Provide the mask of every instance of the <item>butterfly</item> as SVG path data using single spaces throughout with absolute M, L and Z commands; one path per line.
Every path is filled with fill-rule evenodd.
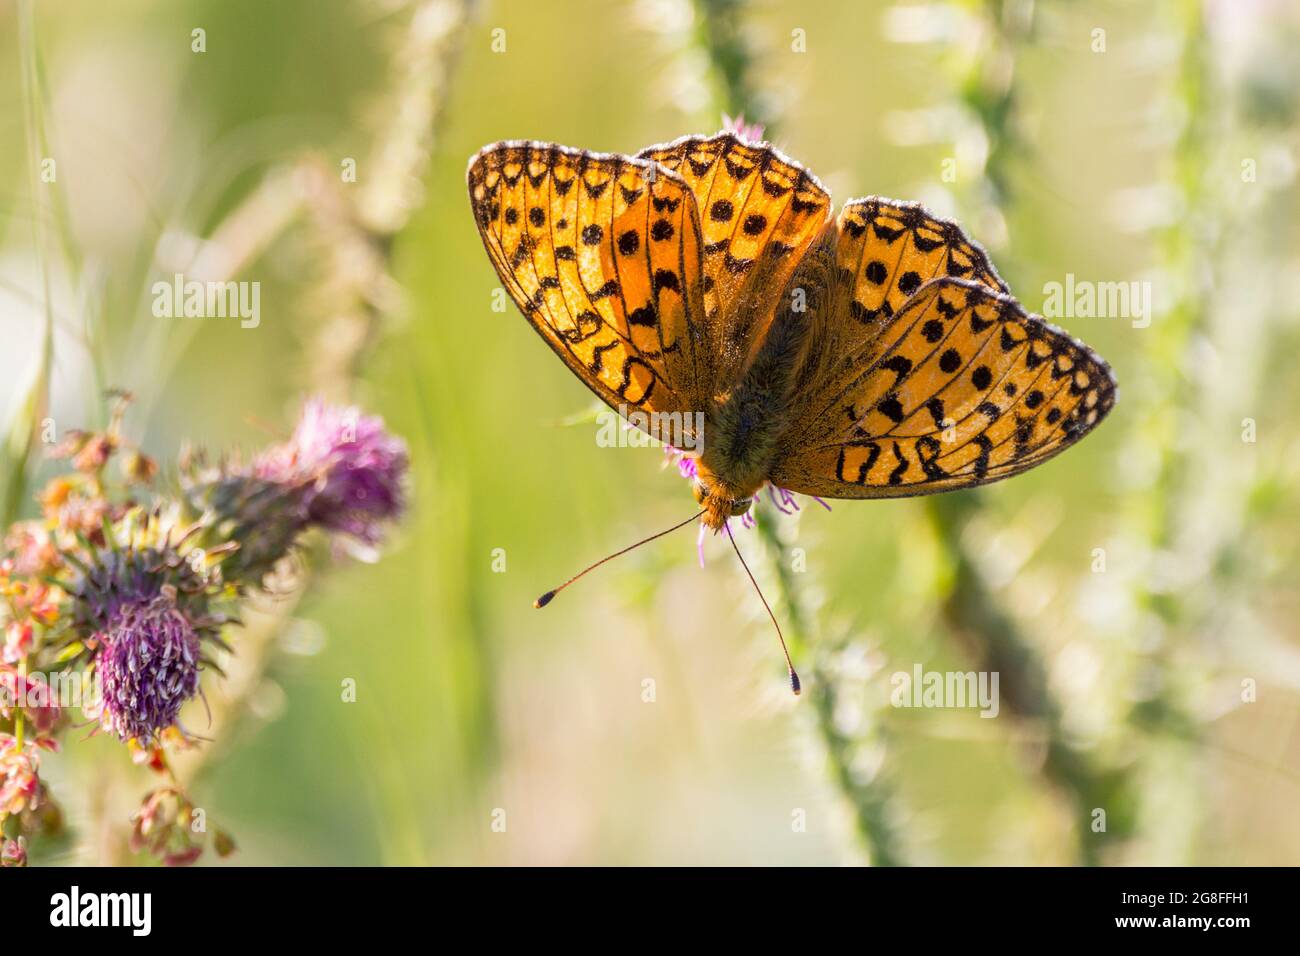
M 1116 403 L 1117 385 L 1107 363 L 1081 342 L 1026 310 L 1013 297 L 984 251 L 957 226 L 916 204 L 877 197 L 850 200 L 832 218 L 831 197 L 812 173 L 771 146 L 724 132 L 649 147 L 634 156 L 594 153 L 543 142 L 507 141 L 487 146 L 470 160 L 467 176 L 472 211 L 489 258 L 506 289 L 536 332 L 596 396 L 657 439 L 671 432 L 696 458 L 694 497 L 706 528 L 729 531 L 728 518 L 745 514 L 764 484 L 820 498 L 893 498 L 964 489 L 1011 477 L 1053 457 L 1094 429 Z M 537 600 L 541 607 L 577 577 Z

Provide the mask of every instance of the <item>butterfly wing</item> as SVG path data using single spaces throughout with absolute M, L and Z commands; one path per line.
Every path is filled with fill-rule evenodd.
M 697 343 L 703 340 L 702 270 L 699 219 L 693 195 L 681 178 L 646 161 L 624 156 L 581 152 L 553 144 L 530 142 L 503 142 L 485 148 L 471 160 L 467 175 L 471 204 L 485 248 L 503 284 L 532 326 L 580 380 L 614 409 L 689 413 L 701 408 L 707 378 Z
M 829 222 L 830 198 L 816 177 L 769 145 L 745 143 L 729 132 L 709 137 L 691 136 L 644 150 L 637 156 L 654 162 L 678 175 L 695 196 L 703 237 L 703 283 L 706 338 L 713 361 L 713 388 L 724 388 L 735 382 L 749 355 L 772 320 L 779 299 L 797 265 Z
M 843 279 L 851 286 L 848 305 L 852 320 L 830 330 L 834 341 L 827 344 L 837 356 L 859 360 L 864 344 L 881 340 L 881 333 L 891 318 L 924 283 L 938 277 L 966 278 L 1006 295 L 1010 292 L 982 248 L 966 237 L 957 223 L 934 216 L 921 205 L 872 196 L 847 202 L 837 218 L 836 261 Z
M 1014 299 L 972 279 L 943 277 L 926 283 L 886 320 L 880 334 L 863 346 L 857 372 L 816 391 L 792 434 L 798 436 L 772 470 L 770 481 L 788 490 L 825 497 L 862 498 L 914 496 L 980 485 L 1018 474 L 1064 450 L 1094 428 L 1115 404 L 1116 384 L 1108 366 L 1099 356 L 1063 331 L 1026 312 Z

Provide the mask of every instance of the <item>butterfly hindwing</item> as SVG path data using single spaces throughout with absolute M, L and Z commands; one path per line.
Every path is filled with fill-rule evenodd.
M 580 379 L 611 407 L 654 412 L 690 412 L 699 408 L 704 376 L 695 342 L 702 338 L 703 305 L 700 234 L 694 197 L 680 178 L 645 161 L 623 156 L 586 153 L 546 143 L 504 142 L 485 148 L 472 160 L 467 175 L 471 202 L 485 247 L 503 284 L 532 326 Z
M 689 136 L 665 145 L 650 147 L 638 154 L 679 175 L 694 195 L 699 212 L 703 237 L 704 303 L 710 349 L 715 362 L 715 386 L 724 387 L 735 381 L 746 354 L 771 321 L 777 301 L 798 263 L 827 224 L 831 199 L 814 175 L 767 144 L 747 143 L 726 132 L 711 137 Z
M 797 436 L 772 470 L 771 482 L 789 490 L 826 497 L 857 498 L 910 496 L 979 485 L 1017 474 L 1057 454 L 1095 427 L 1114 405 L 1116 389 L 1109 367 L 1100 357 L 1062 331 L 1023 310 L 1014 299 L 970 279 L 940 278 L 923 285 L 887 320 L 877 339 L 863 348 L 867 358 L 852 379 L 814 395 L 793 433 Z

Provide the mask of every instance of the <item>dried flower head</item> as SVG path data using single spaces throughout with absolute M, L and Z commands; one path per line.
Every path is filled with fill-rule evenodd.
M 101 496 L 87 476 L 77 473 L 59 475 L 50 480 L 38 496 L 48 526 L 70 533 L 95 534 L 111 512 L 111 503 Z
M 21 576 L 39 576 L 51 573 L 59 564 L 58 551 L 50 534 L 39 522 L 29 521 L 13 524 L 4 539 L 4 552 L 12 557 L 11 573 Z
M 26 839 L 21 836 L 16 839 L 9 839 L 0 835 L 0 868 L 18 868 L 27 866 Z
M 128 846 L 135 852 L 146 850 L 168 866 L 188 866 L 197 861 L 204 851 L 205 836 L 202 831 L 196 831 L 192 824 L 196 809 L 185 792 L 174 786 L 168 785 L 149 792 L 132 818 L 132 832 Z M 216 830 L 213 841 L 214 847 L 220 857 L 228 856 L 237 849 L 233 837 L 221 830 Z
M 124 474 L 129 482 L 139 484 L 148 484 L 152 482 L 158 473 L 158 466 L 156 461 L 138 450 L 132 450 L 123 461 L 122 466 Z
M 80 449 L 73 457 L 73 466 L 79 471 L 86 473 L 96 473 L 104 467 L 116 449 L 117 445 L 115 438 L 108 434 L 95 433 L 90 435 Z
M 36 746 L 30 742 L 20 748 L 17 739 L 7 734 L 0 734 L 0 815 L 15 814 L 37 809 L 40 803 L 42 789 L 38 775 L 39 759 Z
M 36 733 L 42 735 L 49 733 L 59 722 L 62 711 L 49 685 L 40 675 L 27 673 L 7 664 L 0 664 L 0 717 L 9 718 L 20 711 Z
M 9 620 L 4 626 L 4 637 L 3 646 L 0 650 L 0 660 L 7 664 L 16 664 L 30 652 L 33 642 L 33 627 L 30 621 L 22 620 Z

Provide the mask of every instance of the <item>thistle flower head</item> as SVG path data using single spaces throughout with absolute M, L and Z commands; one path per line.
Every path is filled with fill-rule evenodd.
M 240 467 L 223 466 L 212 470 L 205 466 L 184 477 L 182 482 L 188 505 L 212 525 L 212 533 L 221 540 L 234 544 L 238 548 L 221 562 L 221 571 L 226 580 L 240 587 L 250 584 L 258 585 L 292 549 L 298 537 L 308 525 L 304 501 L 312 490 L 297 483 L 284 483 L 257 476 Z
M 176 605 L 173 595 L 168 591 L 149 602 L 120 606 L 103 637 L 104 644 L 97 660 L 102 695 L 100 717 L 102 725 L 123 740 L 150 740 L 174 724 L 182 704 L 197 693 L 201 643 L 192 624 Z
M 199 567 L 199 563 L 166 543 L 141 548 L 112 546 L 96 549 L 81 559 L 84 563 L 64 586 L 71 600 L 70 620 L 84 634 L 108 632 L 124 609 L 150 603 L 166 591 L 189 617 L 215 626 L 222 621 L 211 619 L 208 610 L 210 600 L 220 589 L 220 581 Z
M 694 481 L 698 474 L 697 459 L 685 451 L 670 445 L 665 445 L 664 450 L 667 457 L 676 466 L 679 473 L 684 479 Z
M 336 406 L 319 399 L 308 400 L 290 440 L 265 451 L 254 464 L 255 476 L 285 485 L 303 485 L 307 490 L 301 502 L 307 521 L 333 531 L 344 532 L 371 546 L 381 541 L 383 523 L 400 515 L 404 504 L 402 485 L 409 461 L 406 444 L 389 433 L 379 417 L 361 415 L 356 408 Z

